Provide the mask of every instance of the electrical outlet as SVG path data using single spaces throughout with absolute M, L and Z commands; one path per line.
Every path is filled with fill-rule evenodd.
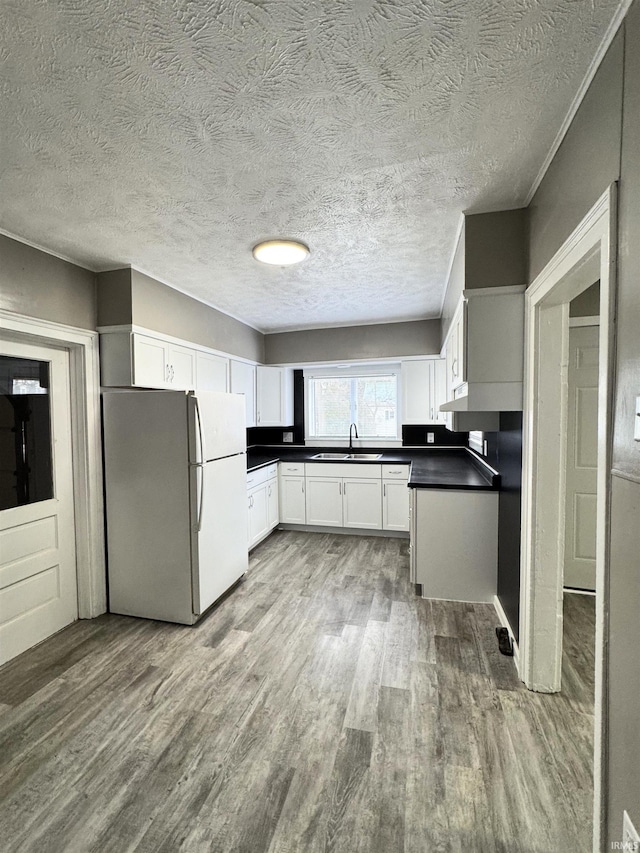
M 626 810 L 623 813 L 623 849 L 631 851 L 640 851 L 640 835 L 633 824 L 629 815 Z
M 427 443 L 430 444 L 434 443 L 435 439 L 435 434 L 432 432 L 428 432 L 427 435 Z
M 293 443 L 293 432 L 289 431 L 287 431 L 283 433 L 283 442 L 286 443 Z

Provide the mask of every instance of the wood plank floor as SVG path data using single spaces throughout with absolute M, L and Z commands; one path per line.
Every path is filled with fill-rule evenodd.
M 527 692 L 517 680 L 512 660 L 499 655 L 495 633 L 496 617 L 492 607 L 417 600 L 409 583 L 406 540 L 278 531 L 252 554 L 250 572 L 240 586 L 194 628 L 115 616 L 80 622 L 0 669 L 0 847 L 4 853 L 76 853 L 136 851 L 152 853 L 319 853 L 323 851 L 397 853 L 551 853 L 590 850 L 591 723 L 583 694 L 539 695 Z

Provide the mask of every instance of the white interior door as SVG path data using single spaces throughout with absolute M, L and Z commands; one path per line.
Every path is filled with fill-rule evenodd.
M 570 328 L 569 343 L 567 457 L 565 536 L 564 586 L 595 591 L 596 557 L 597 434 L 598 412 L 598 340 L 599 330 L 597 326 Z
M 0 665 L 74 621 L 78 616 L 74 518 L 68 352 L 20 343 L 1 343 L 0 348 Z

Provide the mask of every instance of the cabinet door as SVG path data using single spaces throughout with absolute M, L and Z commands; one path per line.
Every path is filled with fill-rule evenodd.
M 228 384 L 229 360 L 224 357 L 208 353 L 196 352 L 196 389 L 203 391 L 209 391 L 228 392 Z
M 185 347 L 173 345 L 169 345 L 168 351 L 169 369 L 169 383 L 172 388 L 190 390 L 195 389 L 195 350 Z
M 344 527 L 350 527 L 376 529 L 382 529 L 381 481 L 373 479 L 350 479 L 343 480 L 343 499 Z
M 432 392 L 433 402 L 434 422 L 442 424 L 446 424 L 447 420 L 446 413 L 440 411 L 440 406 L 447 402 L 446 367 L 446 363 L 444 359 L 438 359 L 433 362 L 433 373 Z
M 342 478 L 320 478 L 312 477 L 306 479 L 306 511 L 307 525 L 320 525 L 342 527 L 343 523 Z
M 401 480 L 383 480 L 383 529 L 390 530 L 409 531 L 409 502 L 410 495 L 406 482 Z
M 279 511 L 278 488 L 278 482 L 276 477 L 267 482 L 267 490 L 268 528 L 273 529 L 279 522 Z
M 416 360 L 412 361 L 404 361 L 401 368 L 402 384 L 402 407 L 403 415 L 402 420 L 403 424 L 425 424 L 433 421 L 431 394 L 432 360 Z
M 267 483 L 264 483 L 250 491 L 248 494 L 249 502 L 249 547 L 251 547 L 263 538 L 269 530 L 268 519 L 268 500 Z
M 256 425 L 255 414 L 255 384 L 256 370 L 255 366 L 242 362 L 230 360 L 230 387 L 231 393 L 237 393 L 245 395 L 246 413 L 246 427 L 252 427 Z
M 304 476 L 287 476 L 280 478 L 280 521 L 284 523 L 299 524 L 306 524 L 305 492 L 305 480 Z
M 256 413 L 256 422 L 258 426 L 285 426 L 284 419 L 284 397 L 285 391 L 284 384 L 285 372 L 283 368 L 263 366 L 258 366 L 256 372 L 256 398 L 257 402 Z
M 168 346 L 165 342 L 139 334 L 133 334 L 133 385 L 151 388 L 163 388 L 169 385 L 168 377 L 169 375 Z

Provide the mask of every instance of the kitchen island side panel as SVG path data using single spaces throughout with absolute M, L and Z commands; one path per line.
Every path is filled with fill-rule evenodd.
M 497 590 L 498 504 L 498 492 L 425 489 L 413 489 L 413 503 L 415 540 L 411 544 L 415 549 L 416 571 L 416 583 L 421 584 L 423 598 L 492 603 Z

